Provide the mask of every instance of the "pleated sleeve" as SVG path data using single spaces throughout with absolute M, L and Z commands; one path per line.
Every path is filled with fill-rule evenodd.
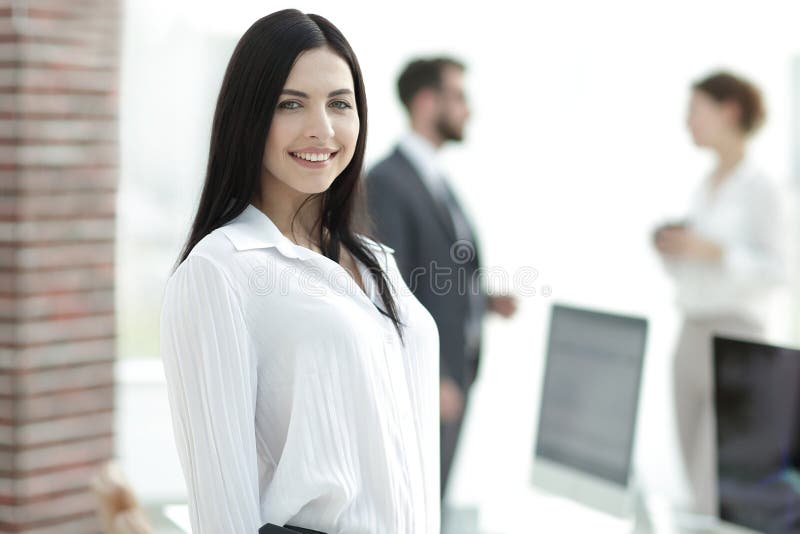
M 256 534 L 261 522 L 255 426 L 255 409 L 257 386 L 257 362 L 252 338 L 248 334 L 245 315 L 235 287 L 213 260 L 200 256 L 189 256 L 167 282 L 160 322 L 160 345 L 167 383 L 173 428 L 188 492 L 189 509 L 193 534 Z
M 725 275 L 735 283 L 758 288 L 781 284 L 787 281 L 786 267 L 787 262 L 784 238 L 787 232 L 788 225 L 785 220 L 784 205 L 775 188 L 765 177 L 747 184 L 747 188 L 742 190 L 741 210 L 747 214 L 748 226 L 745 235 L 731 235 L 723 241 L 723 264 Z

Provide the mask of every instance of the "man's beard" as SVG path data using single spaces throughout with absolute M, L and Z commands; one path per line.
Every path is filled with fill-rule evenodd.
M 454 141 L 459 142 L 463 140 L 463 129 L 457 129 L 448 122 L 444 116 L 441 116 L 436 123 L 436 128 L 437 132 L 443 141 Z

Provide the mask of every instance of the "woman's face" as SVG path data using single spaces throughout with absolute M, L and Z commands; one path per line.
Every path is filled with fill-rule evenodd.
M 353 79 L 347 63 L 327 46 L 304 51 L 298 58 L 289 75 L 278 103 L 267 138 L 263 160 L 266 180 L 276 180 L 300 193 L 311 194 L 324 192 L 351 161 L 354 153 L 360 126 L 356 106 Z
M 731 102 L 718 102 L 702 91 L 694 90 L 691 97 L 687 119 L 687 126 L 696 145 L 703 147 L 713 147 L 718 145 L 719 140 L 734 131 L 738 130 L 735 105 Z

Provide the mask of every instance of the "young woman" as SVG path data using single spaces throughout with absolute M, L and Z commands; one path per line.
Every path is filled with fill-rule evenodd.
M 687 124 L 696 145 L 712 150 L 716 156 L 716 167 L 697 189 L 686 223 L 661 226 L 655 233 L 655 244 L 676 284 L 679 304 L 684 320 L 674 359 L 674 394 L 681 450 L 693 496 L 690 513 L 713 516 L 717 510 L 715 427 L 712 396 L 712 335 L 721 334 L 759 338 L 764 328 L 762 321 L 769 289 L 783 279 L 785 267 L 780 252 L 780 204 L 773 186 L 747 156 L 747 142 L 764 120 L 764 110 L 759 92 L 749 81 L 722 71 L 699 81 L 693 87 Z
M 166 288 L 161 320 L 161 344 L 175 434 L 188 491 L 192 527 L 195 534 L 254 534 L 266 523 L 338 533 L 435 533 L 439 532 L 438 335 L 434 321 L 403 284 L 390 249 L 366 237 L 359 223 L 367 112 L 362 76 L 354 53 L 341 33 L 323 17 L 286 9 L 258 20 L 244 33 L 229 62 L 218 100 L 212 130 L 207 176 L 187 244 Z

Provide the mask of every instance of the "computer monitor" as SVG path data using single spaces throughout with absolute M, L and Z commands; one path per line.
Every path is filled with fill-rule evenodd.
M 717 336 L 713 339 L 715 383 L 715 401 L 717 425 L 717 449 L 719 508 L 720 518 L 724 521 L 768 533 L 800 533 L 800 350 Z
M 640 318 L 588 310 L 557 304 L 552 307 L 536 442 L 534 453 L 533 481 L 536 486 L 616 516 L 625 517 L 631 513 L 631 496 L 628 490 L 632 466 L 632 456 L 647 333 L 647 320 Z

